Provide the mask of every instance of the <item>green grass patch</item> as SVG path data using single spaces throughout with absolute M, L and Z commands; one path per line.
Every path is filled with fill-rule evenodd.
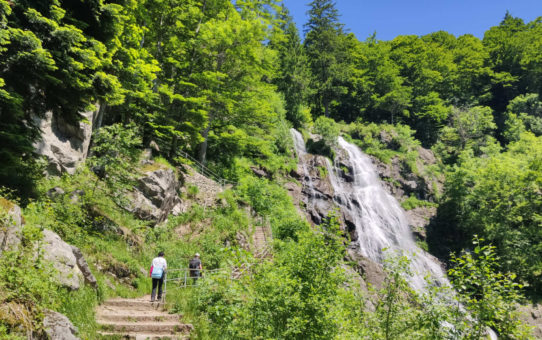
M 438 205 L 439 204 L 419 199 L 413 195 L 412 195 L 400 203 L 402 204 L 401 205 L 404 210 L 410 210 L 414 209 L 418 207 L 437 207 Z

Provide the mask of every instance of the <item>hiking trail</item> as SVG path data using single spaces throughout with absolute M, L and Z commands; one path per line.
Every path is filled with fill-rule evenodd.
M 170 314 L 164 310 L 162 303 L 150 302 L 150 296 L 144 296 L 144 297 L 132 299 L 120 298 L 115 298 L 107 300 L 101 305 L 97 307 L 96 314 L 97 322 L 102 330 L 99 332 L 105 340 L 109 337 L 114 338 L 121 336 L 123 339 L 148 340 L 162 339 L 181 340 L 188 340 L 190 332 L 194 327 L 190 324 L 185 324 L 181 322 L 182 315 L 176 314 Z

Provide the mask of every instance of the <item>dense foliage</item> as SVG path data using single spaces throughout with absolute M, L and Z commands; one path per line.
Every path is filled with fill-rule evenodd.
M 277 0 L 73 0 L 0 0 L 0 186 L 15 190 L 25 209 L 26 224 L 22 250 L 0 256 L 0 336 L 17 337 L 23 329 L 38 335 L 45 308 L 63 311 L 78 324 L 84 337 L 96 338 L 92 309 L 105 295 L 137 295 L 149 288 L 139 269 L 160 249 L 168 248 L 174 265 L 184 265 L 181 259 L 197 250 L 204 253 L 207 267 L 224 269 L 227 274 L 205 278 L 196 294 L 177 292 L 171 301 L 197 324 L 199 338 L 293 339 L 372 338 L 443 339 L 457 336 L 478 339 L 489 325 L 506 338 L 527 338 L 511 309 L 520 296 L 512 271 L 534 299 L 542 295 L 542 58 L 542 18 L 527 23 L 506 13 L 500 25 L 489 28 L 481 40 L 469 34 L 457 37 L 442 31 L 422 36 L 398 36 L 390 41 L 379 41 L 376 34 L 362 41 L 346 30 L 332 0 L 312 0 L 302 39 L 286 7 Z M 382 286 L 366 291 L 359 289 L 359 278 L 344 261 L 346 242 L 333 216 L 322 226 L 311 228 L 280 184 L 292 180 L 290 173 L 296 167 L 289 127 L 301 128 L 308 138 L 308 150 L 332 158 L 340 134 L 383 162 L 401 164 L 402 172 L 429 177 L 434 185 L 432 202 L 413 196 L 403 202 L 404 208 L 440 206 L 427 236 L 428 248 L 455 266 L 451 273 L 458 290 L 458 298 L 472 316 L 439 302 L 438 295 L 451 294 L 446 288 L 429 290 L 426 294 L 411 291 L 406 283 L 408 260 L 393 256 L 384 266 L 387 276 Z M 158 165 L 173 169 L 196 158 L 215 176 L 225 179 L 235 187 L 225 191 L 217 207 L 192 206 L 189 211 L 155 228 L 125 212 L 126 194 L 144 169 L 137 164 L 143 148 L 151 146 Z M 111 284 L 108 274 L 98 274 L 99 291 L 66 292 L 50 279 L 55 273 L 38 259 L 33 260 L 31 243 L 40 239 L 40 228 L 52 229 L 69 242 L 79 246 L 105 273 L 120 266 L 128 275 L 123 284 Z M 35 157 L 34 144 L 40 140 L 39 124 L 49 111 L 60 122 L 92 124 L 93 135 L 88 159 L 73 176 L 43 179 L 43 161 Z M 241 245 L 256 217 L 268 223 L 273 233 L 272 260 L 256 259 Z M 436 164 L 428 168 L 420 165 L 421 146 L 434 152 Z M 197 230 L 193 239 L 182 238 L 177 227 L 211 225 Z M 68 194 L 46 195 L 56 185 L 66 192 L 83 191 L 76 202 Z M 474 245 L 474 254 L 459 255 L 477 235 L 487 241 Z M 29 322 L 22 323 L 9 313 L 22 307 Z M 230 272 L 241 268 L 248 273 L 233 280 Z M 10 225 L 3 209 L 0 214 L 2 228 Z M 82 112 L 94 111 L 91 121 L 84 121 Z M 197 187 L 191 187 L 185 200 L 197 195 Z

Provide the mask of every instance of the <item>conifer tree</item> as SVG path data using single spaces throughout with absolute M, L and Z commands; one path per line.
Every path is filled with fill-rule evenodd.
M 279 52 L 279 64 L 277 70 L 277 75 L 274 81 L 279 91 L 283 94 L 285 101 L 285 107 L 288 119 L 298 128 L 301 124 L 303 119 L 301 111 L 303 106 L 306 102 L 309 90 L 310 72 L 307 58 L 302 45 L 298 30 L 286 7 L 283 4 L 278 15 L 278 27 L 276 27 L 270 46 Z
M 322 114 L 326 116 L 330 116 L 330 107 L 332 103 L 345 89 L 339 84 L 344 78 L 344 70 L 346 69 L 343 64 L 344 42 L 345 35 L 343 29 L 343 25 L 339 21 L 339 14 L 332 0 L 314 0 L 309 4 L 310 8 L 308 12 L 309 20 L 305 25 L 305 31 L 306 35 L 304 44 L 312 72 L 311 89 L 315 92 L 311 99 L 311 108 L 314 116 L 318 116 Z

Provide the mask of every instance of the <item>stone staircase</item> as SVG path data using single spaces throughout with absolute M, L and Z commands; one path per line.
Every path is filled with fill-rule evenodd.
M 270 254 L 269 249 L 269 245 L 271 241 L 272 237 L 271 235 L 271 231 L 269 227 L 261 226 L 254 226 L 253 241 L 254 253 L 256 257 L 261 258 L 268 257 Z
M 190 324 L 185 324 L 181 323 L 181 316 L 177 314 L 170 314 L 164 311 L 161 303 L 150 303 L 150 296 L 146 296 L 142 298 L 132 299 L 127 299 L 117 298 L 108 300 L 98 307 L 96 312 L 97 322 L 102 330 L 99 333 L 102 339 L 118 339 L 153 340 L 157 339 L 188 340 L 190 332 L 194 327 Z

